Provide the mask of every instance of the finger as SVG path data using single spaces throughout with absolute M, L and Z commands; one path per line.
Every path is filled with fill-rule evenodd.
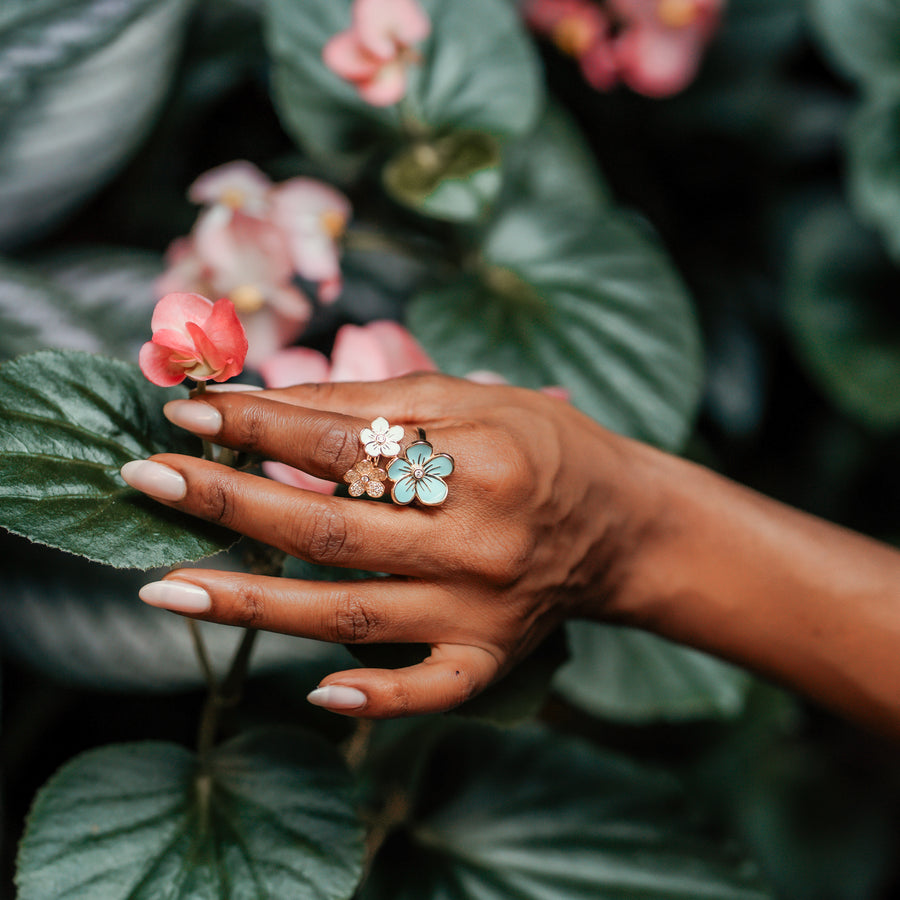
M 430 657 L 417 665 L 395 670 L 373 669 L 355 669 L 327 676 L 307 698 L 311 703 L 345 715 L 375 719 L 392 718 L 446 711 L 455 707 L 485 689 L 499 674 L 501 667 L 499 659 L 487 650 L 469 645 L 443 643 L 435 646 Z
M 122 467 L 122 477 L 129 485 L 168 505 L 241 533 L 300 558 L 323 565 L 351 567 L 403 575 L 439 576 L 437 555 L 443 565 L 454 562 L 445 554 L 434 554 L 435 524 L 429 510 L 320 495 L 193 457 L 165 454 L 146 460 L 134 461 Z
M 285 463 L 317 476 L 340 482 L 345 473 L 364 456 L 359 439 L 361 429 L 371 424 L 365 420 L 335 413 L 306 409 L 257 395 L 223 394 L 209 400 L 175 400 L 165 404 L 164 413 L 173 423 L 222 445 Z
M 200 569 L 181 569 L 166 575 L 163 580 L 144 585 L 139 592 L 142 600 L 150 605 L 213 622 L 260 629 L 338 643 L 408 642 L 429 643 L 438 635 L 461 637 L 460 616 L 451 612 L 451 599 L 447 593 L 430 583 L 389 578 L 343 582 L 320 582 Z
M 384 381 L 362 382 L 335 382 L 300 384 L 285 388 L 260 390 L 248 386 L 247 390 L 254 390 L 256 396 L 322 411 L 331 411 L 370 420 L 378 416 L 414 421 L 421 418 L 423 412 L 432 412 L 446 406 L 447 400 L 466 387 L 475 386 L 466 380 L 433 373 L 418 373 Z M 233 393 L 228 384 L 220 386 L 209 386 L 203 400 L 209 399 L 210 392 L 215 396 Z

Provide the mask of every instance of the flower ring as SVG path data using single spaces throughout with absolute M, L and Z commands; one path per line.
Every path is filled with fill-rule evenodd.
M 401 505 L 407 505 L 415 499 L 427 506 L 436 506 L 442 504 L 448 495 L 448 488 L 443 479 L 454 471 L 454 462 L 452 457 L 445 453 L 434 453 L 432 445 L 426 441 L 422 440 L 409 445 L 404 457 L 398 457 L 391 462 L 387 468 L 387 475 L 395 483 L 390 494 L 394 502 Z
M 401 426 L 391 426 L 385 418 L 379 416 L 371 424 L 371 428 L 363 428 L 360 433 L 360 440 L 368 456 L 376 458 L 380 456 L 389 457 L 397 456 L 400 451 L 399 441 L 403 439 L 404 431 Z
M 382 497 L 385 491 L 385 482 L 387 475 L 385 470 L 376 466 L 371 460 L 366 459 L 359 462 L 344 475 L 344 480 L 349 486 L 349 493 L 351 497 L 359 497 L 364 493 L 375 499 Z

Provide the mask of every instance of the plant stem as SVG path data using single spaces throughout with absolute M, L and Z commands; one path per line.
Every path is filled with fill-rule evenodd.
M 217 680 L 197 621 L 188 617 L 186 620 L 192 640 L 195 652 L 201 669 L 210 692 L 217 691 Z
M 208 460 L 215 461 L 214 444 L 206 439 L 202 439 L 202 458 Z M 195 397 L 200 396 L 206 392 L 206 382 L 195 382 L 195 386 L 190 392 L 191 397 Z

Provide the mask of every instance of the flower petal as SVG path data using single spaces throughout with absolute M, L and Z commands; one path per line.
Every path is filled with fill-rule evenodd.
M 390 427 L 389 422 L 383 417 L 377 417 L 371 424 L 372 430 L 376 433 L 386 433 Z
M 423 478 L 419 479 L 416 486 L 416 495 L 420 502 L 426 505 L 438 505 L 444 501 L 448 494 L 448 488 L 445 482 L 440 478 L 432 476 L 426 474 Z
M 173 363 L 171 350 L 152 341 L 144 344 L 139 352 L 139 364 L 142 372 L 147 379 L 158 386 L 169 387 L 179 384 L 185 379 L 185 367 Z
M 391 462 L 387 468 L 387 474 L 389 478 L 394 481 L 398 481 L 411 473 L 411 468 L 406 459 L 399 457 Z
M 165 296 L 159 300 L 154 309 L 151 320 L 151 330 L 155 332 L 162 329 L 168 329 L 184 332 L 185 321 L 190 321 L 201 324 L 209 317 L 213 307 L 213 302 L 196 293 L 172 293 Z
M 361 479 L 351 484 L 349 488 L 349 493 L 351 497 L 359 497 L 365 492 L 366 484 Z
M 415 479 L 410 476 L 406 476 L 397 481 L 392 490 L 392 497 L 395 502 L 402 505 L 409 504 L 416 496 L 416 487 L 418 483 Z
M 370 480 L 366 485 L 365 489 L 367 494 L 371 497 L 376 499 L 382 497 L 385 491 L 385 486 L 383 482 L 376 480 Z
M 430 443 L 423 441 L 419 441 L 412 444 L 407 448 L 406 457 L 412 467 L 423 466 L 426 461 L 432 456 L 433 448 Z
M 454 469 L 454 463 L 452 457 L 444 453 L 440 453 L 434 455 L 431 459 L 426 462 L 423 468 L 427 476 L 440 476 L 445 477 L 451 474 Z

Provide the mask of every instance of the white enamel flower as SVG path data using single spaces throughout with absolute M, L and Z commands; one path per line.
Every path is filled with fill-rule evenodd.
M 379 416 L 371 424 L 371 428 L 363 428 L 360 433 L 360 439 L 368 456 L 375 457 L 382 456 L 389 457 L 398 455 L 400 451 L 399 441 L 403 438 L 404 432 L 402 426 L 391 426 L 385 418 Z

